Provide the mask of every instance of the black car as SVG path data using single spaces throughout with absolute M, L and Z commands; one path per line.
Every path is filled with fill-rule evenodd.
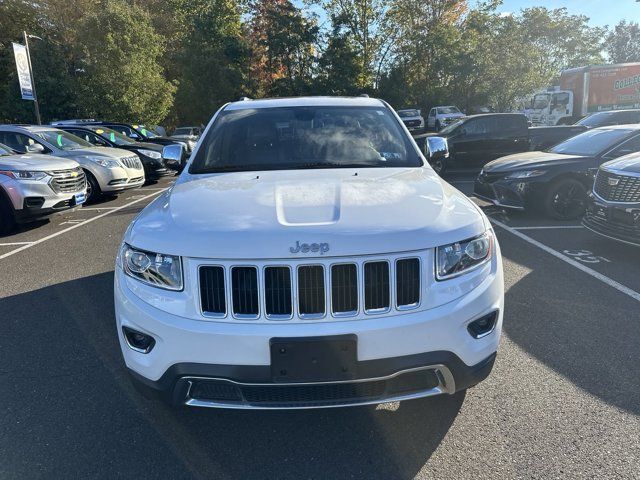
M 575 124 L 589 128 L 597 128 L 605 126 L 635 124 L 640 124 L 640 109 L 627 109 L 625 110 L 619 110 L 603 112 L 597 112 L 590 114 L 576 122 Z
M 142 162 L 145 173 L 145 178 L 149 180 L 156 180 L 160 177 L 174 173 L 166 164 L 162 157 L 163 146 L 154 143 L 144 142 L 136 142 L 116 131 L 106 127 L 89 124 L 79 124 L 53 123 L 57 128 L 68 132 L 79 137 L 96 146 L 104 146 L 124 149 L 136 153 Z
M 490 161 L 509 154 L 527 151 L 533 147 L 537 149 L 544 149 L 587 129 L 582 126 L 554 127 L 535 127 L 529 128 L 527 119 L 525 115 L 516 113 L 498 113 L 494 114 L 483 114 L 466 117 L 446 127 L 437 134 L 429 134 L 415 137 L 418 141 L 422 137 L 437 136 L 446 138 L 450 155 L 446 160 L 441 159 L 432 165 L 435 171 L 441 174 L 446 170 L 478 170 Z
M 602 163 L 640 150 L 640 125 L 619 126 L 603 127 L 586 131 L 561 143 L 546 151 L 532 151 L 507 156 L 491 162 L 485 166 L 476 180 L 474 190 L 475 195 L 498 206 L 522 210 L 541 208 L 548 216 L 558 219 L 573 219 L 583 216 L 587 202 L 587 193 L 592 187 L 595 173 Z
M 601 165 L 598 171 L 583 222 L 584 226 L 590 230 L 603 236 L 638 246 L 640 246 L 640 153 L 635 153 Z

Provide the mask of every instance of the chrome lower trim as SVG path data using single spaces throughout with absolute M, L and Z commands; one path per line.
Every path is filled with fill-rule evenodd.
M 509 205 L 500 203 L 498 200 L 489 198 L 482 195 L 478 194 L 475 192 L 473 192 L 473 196 L 493 204 L 494 205 L 503 208 L 511 209 L 515 210 L 524 211 L 526 207 Z
M 189 390 L 183 405 L 198 407 L 255 410 L 296 410 L 345 407 L 382 404 L 421 398 L 443 394 L 454 394 L 456 390 L 454 378 L 451 372 L 445 365 L 436 364 L 428 366 L 402 370 L 387 376 L 353 380 L 329 382 L 283 383 L 245 383 L 223 378 L 190 376 L 182 378 L 189 382 Z M 403 374 L 418 371 L 434 371 L 439 381 L 438 386 L 422 391 L 382 398 L 363 401 L 356 401 L 337 404 L 288 406 L 256 405 L 245 403 L 200 400 L 189 397 L 193 384 L 193 380 L 211 380 L 225 382 L 242 386 L 263 386 L 267 387 L 280 386 L 298 386 L 332 384 L 360 383 L 373 381 L 388 380 Z
M 582 226 L 591 232 L 606 238 L 612 240 L 636 247 L 640 247 L 640 243 L 636 243 L 621 239 L 598 231 L 588 225 L 584 222 L 583 221 Z

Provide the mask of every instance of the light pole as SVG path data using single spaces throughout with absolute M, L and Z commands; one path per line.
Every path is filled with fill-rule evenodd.
M 28 42 L 28 38 L 35 38 L 41 40 L 41 38 L 34 35 L 28 35 L 26 31 L 23 31 L 24 39 L 26 50 L 28 63 L 31 80 L 32 91 L 34 102 L 37 124 L 40 125 L 42 124 L 41 119 L 37 97 L 35 84 L 32 65 L 31 63 L 30 52 Z

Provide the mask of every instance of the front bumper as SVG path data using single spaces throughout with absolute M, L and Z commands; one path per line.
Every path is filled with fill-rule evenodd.
M 525 210 L 540 202 L 543 196 L 544 190 L 543 184 L 538 178 L 534 179 L 508 179 L 501 175 L 498 179 L 492 178 L 488 175 L 481 175 L 474 181 L 474 195 L 499 207 L 518 210 Z
M 118 167 L 114 168 L 95 167 L 90 171 L 95 177 L 102 191 L 106 193 L 108 192 L 112 193 L 142 186 L 145 182 L 145 173 L 144 169 L 138 169 Z
M 8 198 L 13 208 L 15 220 L 20 223 L 33 220 L 47 216 L 51 214 L 73 208 L 84 202 L 86 192 L 86 188 L 77 192 L 63 193 L 58 193 L 53 190 L 48 182 L 36 181 L 24 181 L 8 180 L 2 182 L 1 187 L 4 193 Z
M 640 246 L 640 204 L 610 203 L 593 196 L 589 204 L 582 222 L 583 226 L 597 234 L 616 240 L 633 245 Z
M 127 367 L 139 381 L 177 404 L 233 408 L 304 408 L 381 403 L 459 391 L 481 381 L 490 371 L 501 333 L 503 305 L 502 265 L 498 261 L 492 273 L 470 292 L 441 306 L 421 311 L 353 320 L 300 323 L 239 323 L 191 319 L 156 308 L 138 297 L 129 286 L 134 281 L 117 266 L 114 285 L 116 318 L 121 349 Z M 321 381 L 308 383 L 282 384 L 273 378 L 270 343 L 273 338 L 322 338 L 353 335 L 357 338 L 357 375 L 347 381 Z M 130 347 L 123 333 L 123 326 L 154 337 L 155 345 L 149 353 L 142 353 Z M 468 331 L 469 323 L 497 311 L 492 331 L 481 338 L 474 338 Z M 247 388 L 260 399 L 246 396 Z

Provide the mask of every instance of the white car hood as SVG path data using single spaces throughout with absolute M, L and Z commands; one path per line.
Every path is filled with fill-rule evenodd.
M 329 250 L 323 256 L 347 256 L 418 250 L 462 240 L 482 233 L 486 227 L 480 210 L 464 195 L 443 181 L 429 167 L 408 169 L 392 168 L 243 172 L 203 175 L 191 175 L 185 172 L 174 186 L 144 209 L 125 235 L 125 241 L 135 247 L 155 252 L 192 257 L 228 259 L 314 257 L 320 253 L 294 253 L 289 250 L 297 243 L 329 243 Z
M 0 156 L 0 168 L 10 170 L 28 170 L 41 171 L 62 170 L 75 168 L 80 165 L 71 159 L 67 159 L 50 155 L 40 154 L 26 154 L 22 155 L 18 155 Z

